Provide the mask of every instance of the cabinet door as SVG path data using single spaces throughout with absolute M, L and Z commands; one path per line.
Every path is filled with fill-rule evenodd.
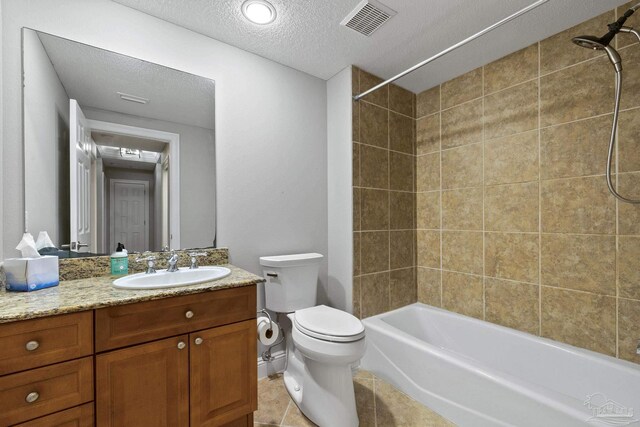
M 221 426 L 251 413 L 257 409 L 257 344 L 255 319 L 190 334 L 191 351 L 190 394 L 190 406 L 191 426 Z
M 98 355 L 96 359 L 96 416 L 97 426 L 132 426 L 177 427 L 189 425 L 188 413 L 189 407 L 188 391 L 189 385 L 189 360 L 188 335 L 158 341 Z

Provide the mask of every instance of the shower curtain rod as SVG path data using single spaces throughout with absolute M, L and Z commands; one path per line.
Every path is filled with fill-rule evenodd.
M 501 20 L 473 35 L 442 51 L 387 80 L 375 86 L 360 94 L 352 97 L 357 101 L 369 94 L 387 85 L 443 56 L 489 32 L 509 22 L 547 2 L 549 0 L 539 0 Z

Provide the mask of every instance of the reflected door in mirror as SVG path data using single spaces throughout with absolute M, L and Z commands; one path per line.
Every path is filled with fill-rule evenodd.
M 113 234 L 111 238 L 112 246 L 117 243 L 122 243 L 128 251 L 143 252 L 149 247 L 149 183 L 145 181 L 127 180 L 114 180 L 111 180 L 111 193 L 112 197 L 111 206 L 113 218 L 112 227 L 111 227 Z
M 95 243 L 92 235 L 91 212 L 95 203 L 94 179 L 92 179 L 92 164 L 95 160 L 95 144 L 91 137 L 91 130 L 87 120 L 76 100 L 70 98 L 70 192 L 77 197 L 70 197 L 71 239 L 71 245 L 80 251 L 83 247 L 90 251 L 95 252 Z

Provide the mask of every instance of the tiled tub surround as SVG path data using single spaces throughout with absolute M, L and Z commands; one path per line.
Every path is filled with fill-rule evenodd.
M 618 202 L 608 193 L 604 174 L 613 107 L 614 71 L 605 55 L 572 45 L 570 38 L 578 34 L 598 34 L 630 5 L 626 5 L 417 95 L 416 148 L 416 226 L 417 291 L 419 301 L 559 341 L 640 363 L 636 348 L 640 335 L 640 207 Z M 624 35 L 616 39 L 625 69 L 615 179 L 619 192 L 630 197 L 640 197 L 640 76 L 640 46 Z M 361 285 L 364 305 L 365 286 Z
M 394 85 L 390 85 L 357 102 L 353 101 L 353 174 L 354 226 L 354 314 L 359 317 L 366 317 L 411 303 L 416 301 L 415 264 L 415 179 L 414 174 L 415 154 L 415 94 Z M 353 67 L 352 84 L 354 94 L 364 91 L 382 80 L 366 72 Z

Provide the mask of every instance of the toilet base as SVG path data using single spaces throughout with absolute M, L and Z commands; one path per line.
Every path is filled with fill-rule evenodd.
M 304 415 L 320 427 L 357 427 L 359 423 L 356 406 L 351 370 L 349 366 L 340 367 L 334 366 L 313 367 L 314 362 L 307 360 L 310 366 L 305 365 L 303 377 L 298 377 L 288 369 L 284 372 L 284 383 L 289 394 Z
M 321 363 L 303 356 L 293 342 L 293 338 L 289 335 L 287 341 L 287 368 L 284 373 L 284 383 L 289 394 L 304 415 L 320 427 L 357 427 L 359 423 L 356 406 L 351 367 L 347 364 L 335 365 Z

